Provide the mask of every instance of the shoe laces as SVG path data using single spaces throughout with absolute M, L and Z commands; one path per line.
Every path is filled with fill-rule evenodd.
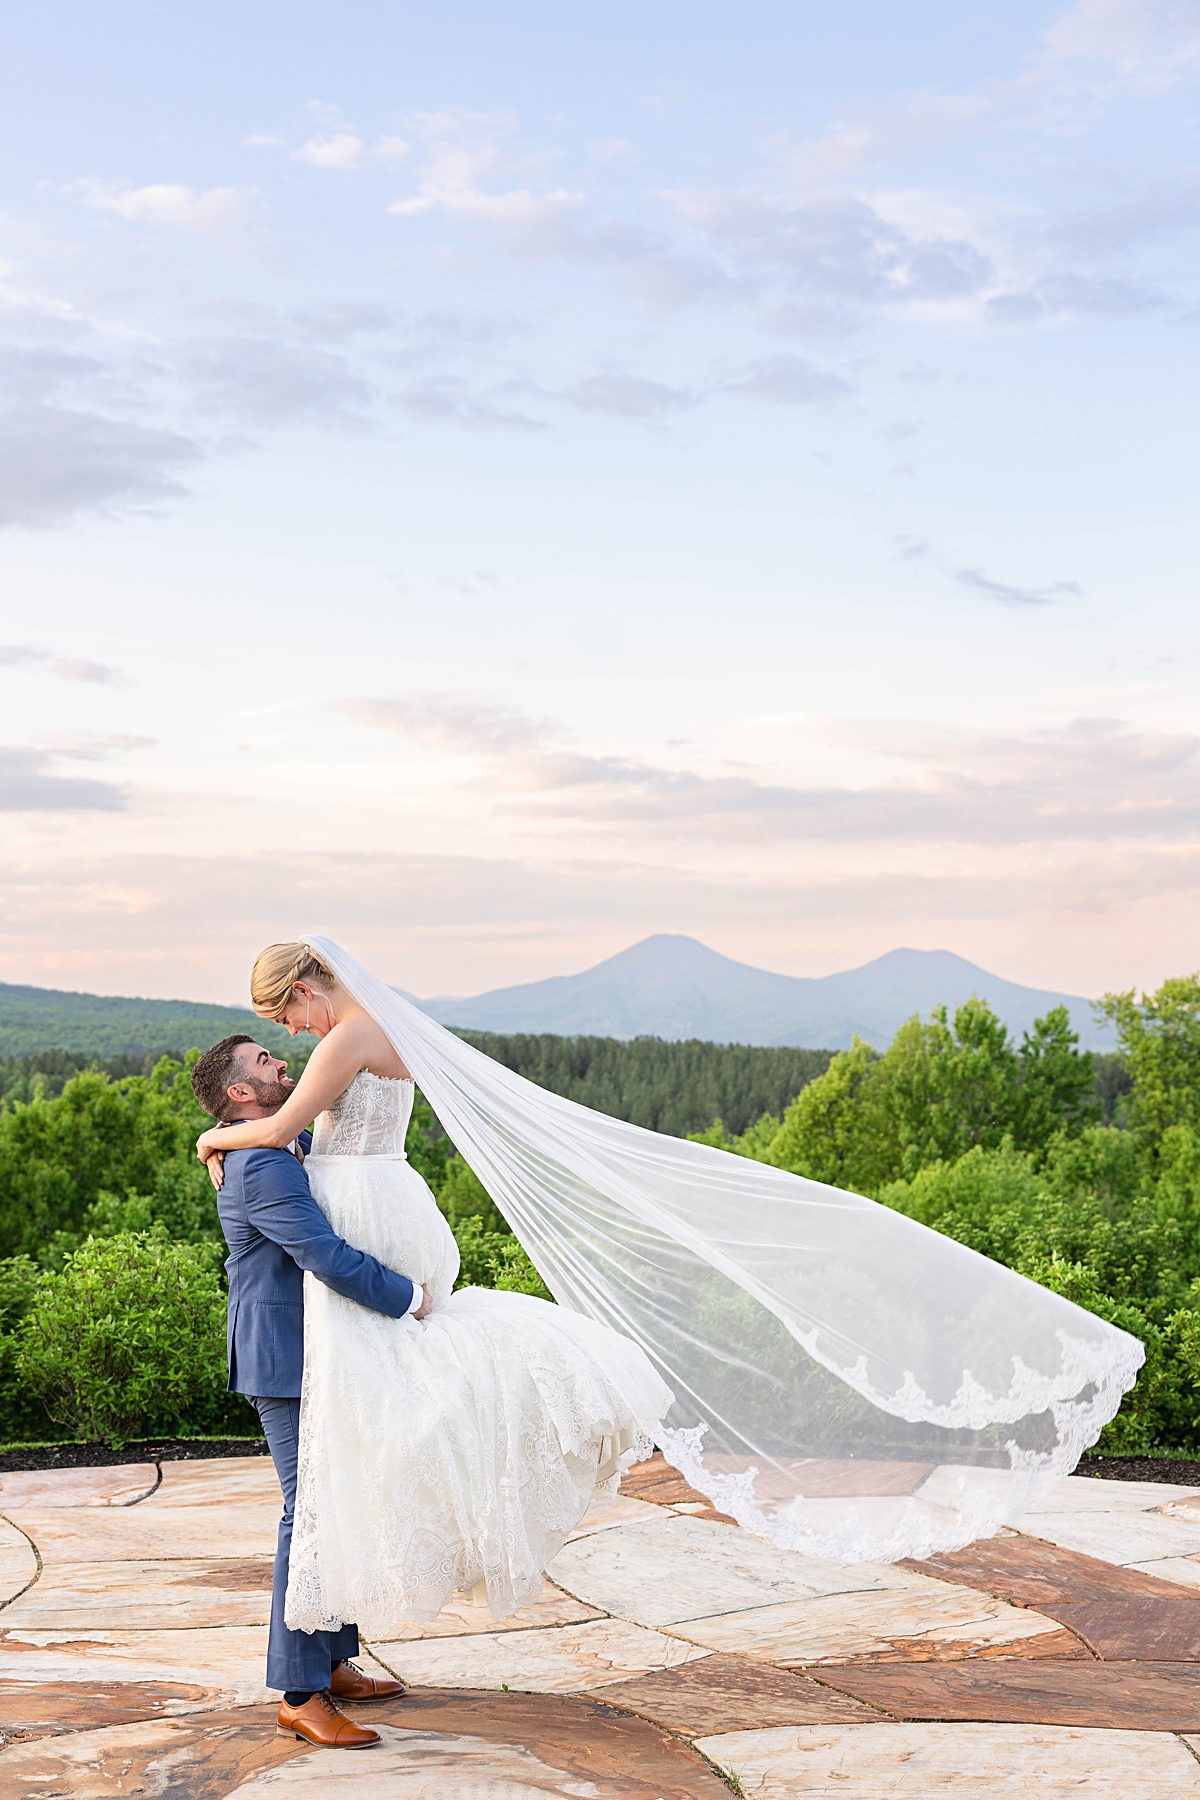
M 349 1659 L 343 1659 L 340 1665 L 340 1667 L 360 1677 L 365 1679 L 364 1673 L 358 1665 L 353 1661 Z

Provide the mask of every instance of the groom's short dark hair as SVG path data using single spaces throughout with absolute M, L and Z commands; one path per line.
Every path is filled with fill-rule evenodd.
M 220 1121 L 227 1123 L 234 1108 L 227 1091 L 229 1086 L 240 1078 L 238 1051 L 242 1045 L 257 1042 L 250 1034 L 242 1033 L 228 1036 L 213 1046 L 198 1059 L 191 1072 L 191 1082 L 196 1099 L 205 1111 Z

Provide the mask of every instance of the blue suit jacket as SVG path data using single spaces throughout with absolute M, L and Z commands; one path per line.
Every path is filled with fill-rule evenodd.
M 294 1155 L 286 1150 L 259 1148 L 227 1153 L 217 1205 L 227 1245 L 229 1390 L 257 1396 L 299 1397 L 303 1370 L 303 1271 L 308 1271 L 333 1290 L 377 1312 L 396 1318 L 406 1315 L 416 1291 L 412 1282 L 339 1238 L 313 1199 L 304 1169 Z M 304 1132 L 299 1141 L 306 1152 L 312 1139 Z

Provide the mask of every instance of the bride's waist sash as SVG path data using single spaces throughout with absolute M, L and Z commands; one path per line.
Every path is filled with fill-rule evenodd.
M 406 1152 L 381 1153 L 341 1152 L 308 1152 L 304 1159 L 304 1166 L 314 1163 L 341 1163 L 345 1162 L 372 1163 L 409 1163 Z

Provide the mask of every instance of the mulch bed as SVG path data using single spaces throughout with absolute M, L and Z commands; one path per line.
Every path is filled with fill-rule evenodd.
M 1084 1455 L 1074 1473 L 1080 1476 L 1123 1481 L 1153 1482 L 1200 1487 L 1200 1461 L 1170 1458 L 1098 1456 Z
M 267 1444 L 264 1438 L 234 1438 L 230 1439 L 165 1439 L 128 1441 L 119 1450 L 92 1443 L 75 1443 L 14 1446 L 0 1451 L 0 1474 L 66 1468 L 111 1466 L 164 1461 L 267 1455 Z
M 79 1443 L 26 1445 L 0 1449 L 0 1473 L 65 1468 L 123 1465 L 132 1463 L 263 1455 L 269 1454 L 263 1438 L 234 1438 L 230 1439 L 164 1439 L 129 1441 L 117 1451 L 102 1445 Z M 1075 1471 L 1077 1475 L 1101 1479 L 1166 1483 L 1200 1487 L 1200 1461 L 1147 1457 L 1104 1457 L 1084 1455 Z

